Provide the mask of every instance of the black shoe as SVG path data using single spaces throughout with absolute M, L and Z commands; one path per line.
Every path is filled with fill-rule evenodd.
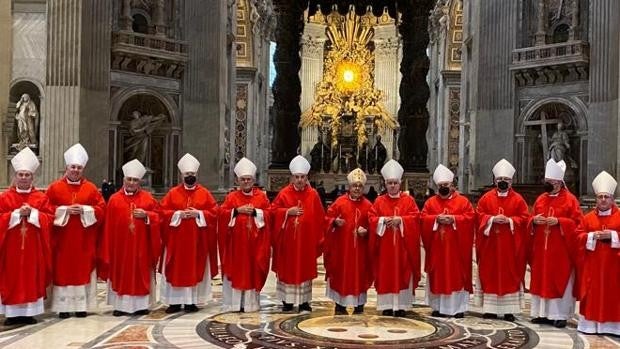
M 243 307 L 240 307 L 240 308 L 239 312 L 242 313 L 246 312 L 245 311 Z
M 393 316 L 394 313 L 392 309 L 386 309 L 388 310 L 383 310 L 382 315 L 385 316 Z
M 292 311 L 293 309 L 293 304 L 291 303 L 282 302 L 283 304 L 282 311 L 287 312 Z
M 507 321 L 514 322 L 516 319 L 514 315 L 512 314 L 505 314 L 504 316 L 504 320 Z
M 348 313 L 346 307 L 336 303 L 335 308 L 335 312 L 334 310 L 335 315 L 348 315 Z
M 7 317 L 4 322 L 4 326 L 12 326 L 20 323 L 19 318 L 17 317 Z
M 118 317 L 128 315 L 128 313 L 122 311 L 116 310 L 114 310 L 112 314 L 113 316 Z
M 135 315 L 147 315 L 151 312 L 147 309 L 143 309 L 141 310 L 136 311 L 132 314 Z
M 454 316 L 454 318 L 455 318 L 459 319 L 464 318 L 464 313 L 462 312 L 458 313 L 457 312 Z
M 199 312 L 199 308 L 194 304 L 185 304 L 184 307 L 184 311 L 187 313 Z
M 364 310 L 364 305 L 362 304 L 363 305 L 359 305 L 354 308 L 354 310 L 353 314 L 363 314 Z
M 397 310 L 394 312 L 394 316 L 397 317 L 406 317 L 406 313 L 405 310 L 399 309 L 401 310 Z
M 483 316 L 484 319 L 497 319 L 497 314 L 489 313 L 484 313 Z
M 545 317 L 538 317 L 531 320 L 531 323 L 536 324 L 548 324 L 550 320 Z
M 445 316 L 438 311 L 439 310 L 434 310 L 433 312 L 432 310 L 431 316 L 434 317 L 443 317 Z
M 87 317 L 87 312 L 83 311 L 79 312 L 76 312 L 75 314 L 77 318 L 83 318 Z
M 299 312 L 305 311 L 312 312 L 312 309 L 308 301 L 303 303 L 298 306 Z
M 30 316 L 22 316 L 24 317 L 19 317 L 22 324 L 30 325 L 38 323 L 37 322 L 37 321 L 34 317 Z
M 567 321 L 565 320 L 556 320 L 553 322 L 553 326 L 557 328 L 562 328 L 566 327 L 567 323 Z
M 70 317 L 70 313 L 68 312 L 60 312 L 58 316 L 61 319 L 66 319 Z
M 165 311 L 165 313 L 170 314 L 172 314 L 180 311 L 181 309 L 181 305 L 179 304 L 171 304 L 173 305 L 169 305 L 168 307 Z

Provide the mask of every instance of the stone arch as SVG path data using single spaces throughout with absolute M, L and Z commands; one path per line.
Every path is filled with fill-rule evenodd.
M 109 175 L 117 181 L 123 180 L 120 169 L 125 162 L 137 157 L 149 170 L 145 179 L 146 185 L 157 191 L 163 191 L 177 182 L 177 174 L 175 164 L 179 152 L 181 131 L 177 105 L 172 98 L 154 90 L 142 87 L 140 88 L 131 88 L 120 91 L 112 99 L 112 109 L 110 117 L 110 137 L 114 144 L 114 148 L 110 155 L 110 162 L 115 165 L 111 168 L 117 170 Z
M 521 183 L 532 184 L 542 182 L 544 175 L 544 165 L 550 154 L 550 148 L 555 140 L 556 143 L 561 132 L 558 128 L 558 122 L 563 124 L 563 132 L 567 135 L 569 146 L 565 154 L 568 167 L 565 177 L 568 186 L 576 194 L 585 194 L 587 190 L 585 179 L 587 175 L 587 150 L 588 138 L 587 108 L 583 102 L 576 97 L 547 97 L 529 103 L 523 110 L 516 126 L 515 152 L 519 179 Z

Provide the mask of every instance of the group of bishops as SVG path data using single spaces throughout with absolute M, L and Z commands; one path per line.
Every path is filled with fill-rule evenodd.
M 403 168 L 396 160 L 389 160 L 380 171 L 387 191 L 372 203 L 363 196 L 367 175 L 359 168 L 348 174 L 349 189 L 325 210 L 317 193 L 308 183 L 309 162 L 299 155 L 290 162 L 291 180 L 270 203 L 265 193 L 255 185 L 257 167 L 244 157 L 234 167 L 238 188 L 230 192 L 219 207 L 211 193 L 196 181 L 200 163 L 192 154 L 186 154 L 176 163 L 183 180 L 159 202 L 140 185 L 148 169 L 136 159 L 123 165 L 123 187 L 109 198 L 107 206 L 95 185 L 83 176 L 89 155 L 79 143 L 65 151 L 65 174 L 42 193 L 32 185 L 39 162 L 35 154 L 27 147 L 10 160 L 15 173 L 11 187 L 0 195 L 0 314 L 5 314 L 5 325 L 36 323 L 35 316 L 44 312 L 44 300 L 50 292 L 51 308 L 61 318 L 84 317 L 96 307 L 96 280 L 107 281 L 107 301 L 113 308 L 113 316 L 146 315 L 155 301 L 156 273 L 160 273 L 160 300 L 167 305 L 166 313 L 194 312 L 211 298 L 211 281 L 220 271 L 223 284 L 223 311 L 250 312 L 260 310 L 260 294 L 270 269 L 277 275 L 277 295 L 284 311 L 311 312 L 312 284 L 317 275 L 317 258 L 323 256 L 326 273 L 326 295 L 335 302 L 335 315 L 364 313 L 368 290 L 373 284 L 377 294 L 377 309 L 384 316 L 403 317 L 412 304 L 422 271 L 421 252 L 424 247 L 425 301 L 432 309 L 432 316 L 463 318 L 472 293 L 485 318 L 513 321 L 522 308 L 526 267 L 530 264 L 531 322 L 563 327 L 573 314 L 576 298 L 580 301 L 579 332 L 620 334 L 620 303 L 615 300 L 620 289 L 620 213 L 613 200 L 617 181 L 603 170 L 592 183 L 596 198 L 596 208 L 583 217 L 578 201 L 563 182 L 566 164 L 549 159 L 545 172 L 545 190 L 531 208 L 512 187 L 515 168 L 504 158 L 493 167 L 494 187 L 482 196 L 475 207 L 456 190 L 453 171 L 440 164 L 432 175 L 438 193 L 427 200 L 420 212 L 412 196 L 401 190 Z

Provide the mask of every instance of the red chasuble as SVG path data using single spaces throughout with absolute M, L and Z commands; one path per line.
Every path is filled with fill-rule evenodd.
M 268 276 L 271 250 L 269 203 L 267 196 L 263 191 L 257 188 L 253 188 L 250 195 L 246 195 L 239 189 L 228 194 L 220 210 L 218 235 L 220 256 L 222 263 L 222 273 L 231 283 L 233 288 L 239 290 L 261 290 Z M 236 207 L 251 205 L 256 209 L 263 210 L 264 227 L 257 228 L 254 216 L 239 213 L 235 217 L 234 225 L 230 228 L 231 213 Z
M 526 266 L 526 252 L 528 234 L 526 229 L 529 217 L 527 204 L 521 195 L 510 189 L 507 196 L 503 197 L 498 196 L 496 188 L 485 193 L 480 199 L 477 208 L 479 223 L 476 239 L 476 251 L 479 270 L 479 276 L 483 293 L 494 294 L 500 296 L 518 292 L 524 277 Z M 509 223 L 504 224 L 492 223 L 488 236 L 483 234 L 490 219 L 498 214 L 502 214 L 513 220 L 514 231 L 512 231 Z
M 183 183 L 170 190 L 160 203 L 162 223 L 162 241 L 166 250 L 165 260 L 161 260 L 165 265 L 165 271 L 166 281 L 175 287 L 192 287 L 203 281 L 208 257 L 211 277 L 215 277 L 218 273 L 217 248 L 217 204 L 211 193 L 204 187 L 198 184 L 194 190 L 187 190 Z M 198 227 L 195 218 L 181 219 L 180 225 L 176 227 L 169 226 L 175 211 L 184 210 L 190 207 L 201 210 L 207 223 L 206 227 Z
M 582 215 L 578 200 L 564 187 L 555 197 L 544 193 L 538 197 L 534 205 L 529 230 L 534 235 L 529 238 L 528 261 L 531 267 L 530 293 L 545 298 L 562 298 L 574 266 L 574 247 L 576 236 L 576 229 L 582 219 Z M 559 224 L 552 226 L 533 224 L 533 217 L 540 214 L 545 217 L 557 217 Z
M 157 202 L 150 193 L 140 189 L 133 195 L 126 195 L 123 189 L 112 195 L 109 199 L 100 247 L 100 259 L 101 263 L 98 269 L 100 277 L 111 282 L 111 288 L 119 295 L 140 296 L 149 295 L 150 289 L 151 275 L 155 270 L 161 250 L 160 231 L 160 217 L 156 211 L 158 207 Z M 132 212 L 135 208 L 140 208 L 146 211 L 149 220 L 149 224 L 143 219 L 133 217 Z
M 472 255 L 475 225 L 475 212 L 469 200 L 455 191 L 449 199 L 443 199 L 436 195 L 427 200 L 421 213 L 422 229 L 421 235 L 425 250 L 425 270 L 430 281 L 431 293 L 448 295 L 463 289 L 472 293 Z M 437 230 L 433 231 L 437 216 L 442 214 L 454 216 L 456 229 L 452 224 L 437 224 Z
M 392 198 L 387 194 L 379 196 L 375 201 L 369 212 L 370 229 L 369 234 L 369 243 L 372 255 L 372 260 L 374 267 L 375 287 L 378 294 L 397 293 L 409 287 L 410 280 L 413 276 L 413 291 L 417 286 L 421 277 L 420 253 L 419 211 L 412 197 L 401 192 L 398 198 Z M 385 228 L 383 236 L 377 236 L 377 230 L 378 222 L 381 217 L 391 217 L 398 216 L 402 217 L 403 230 L 396 228 Z
M 81 184 L 73 185 L 68 183 L 64 177 L 49 186 L 46 192 L 51 204 L 55 206 L 69 206 L 75 204 L 92 206 L 97 222 L 86 228 L 82 224 L 80 215 L 69 215 L 68 221 L 65 226 L 53 226 L 52 235 L 53 266 L 53 284 L 59 286 L 84 285 L 90 283 L 91 275 L 96 265 L 96 246 L 105 212 L 105 202 L 97 187 L 92 182 L 82 179 Z
M 327 230 L 325 234 L 325 244 L 324 261 L 326 272 L 326 276 L 329 280 L 329 286 L 341 296 L 358 295 L 367 291 L 373 281 L 372 274 L 369 270 L 370 265 L 370 252 L 368 248 L 368 235 L 361 237 L 357 235 L 358 226 L 369 230 L 368 213 L 372 204 L 364 196 L 357 200 L 353 200 L 346 194 L 339 197 L 329 208 L 326 216 Z M 344 219 L 345 223 L 342 227 L 337 227 L 332 224 L 336 218 Z
M 597 209 L 585 215 L 581 224 L 577 231 L 578 238 L 578 267 L 580 278 L 579 298 L 580 304 L 580 312 L 587 320 L 599 322 L 620 322 L 620 302 L 618 298 L 620 291 L 620 249 L 611 247 L 611 240 L 597 240 L 594 252 L 585 249 L 588 233 L 608 229 L 620 232 L 620 210 L 613 204 L 611 216 L 597 216 Z
M 33 188 L 30 193 L 17 193 L 15 187 L 11 187 L 0 196 L 0 297 L 4 305 L 13 305 L 34 302 L 40 298 L 46 296 L 46 288 L 51 282 L 51 269 L 52 265 L 50 236 L 53 219 L 53 208 L 49 203 L 47 196 L 43 193 Z M 8 229 L 10 218 L 13 211 L 20 208 L 25 203 L 39 210 L 39 222 L 40 228 L 28 222 L 26 217 L 22 217 L 20 223 L 13 228 Z
M 321 254 L 324 233 L 325 213 L 320 199 L 316 190 L 307 185 L 301 190 L 297 191 L 291 183 L 281 190 L 271 205 L 273 217 L 272 233 L 273 259 L 272 269 L 277 275 L 279 281 L 284 283 L 297 285 L 314 279 L 317 275 L 317 259 Z M 299 216 L 287 216 L 286 213 L 289 208 L 295 206 L 302 206 L 304 213 Z

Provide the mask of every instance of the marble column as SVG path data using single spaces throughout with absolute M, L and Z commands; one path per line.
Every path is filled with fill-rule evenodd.
M 324 47 L 326 39 L 325 34 L 325 25 L 314 23 L 306 23 L 304 30 L 304 35 L 302 36 L 301 47 L 302 67 L 300 74 L 301 86 L 305 87 L 301 90 L 300 105 L 300 110 L 302 113 L 311 107 L 314 101 L 315 93 L 315 88 L 322 78 L 323 74 L 324 62 L 323 58 L 324 52 Z M 308 155 L 314 145 L 318 140 L 318 130 L 314 128 L 302 130 L 302 145 L 301 154 Z
M 572 40 L 578 40 L 579 38 L 579 34 L 578 36 L 579 30 L 578 28 L 579 24 L 579 0 L 572 0 L 571 7 L 571 24 L 569 32 L 569 39 Z
M 426 132 L 428 127 L 429 115 L 426 106 L 430 93 L 426 78 L 429 67 L 429 59 L 426 53 L 429 41 L 428 24 L 428 15 L 435 1 L 428 0 L 416 1 L 400 1 L 397 6 L 402 13 L 402 21 L 399 26 L 399 30 L 403 43 L 403 56 L 400 69 L 402 76 L 400 88 L 401 104 L 398 115 L 398 119 L 401 127 L 399 138 L 400 161 L 406 171 L 421 172 L 427 172 L 427 156 L 428 148 L 426 138 Z
M 590 5 L 589 36 L 590 50 L 590 85 L 588 131 L 593 136 L 588 138 L 587 164 L 594 164 L 598 166 L 588 166 L 588 174 L 586 182 L 590 184 L 598 172 L 604 169 L 617 178 L 620 173 L 620 153 L 617 148 L 620 143 L 619 131 L 619 80 L 620 42 L 620 2 L 613 0 L 591 0 Z M 591 193 L 591 186 L 587 185 L 587 190 Z
M 305 2 L 279 0 L 275 2 L 278 21 L 278 26 L 276 30 L 276 50 L 274 56 L 276 75 L 272 90 L 274 98 L 273 112 L 274 124 L 274 136 L 272 148 L 272 158 L 271 169 L 287 168 L 290 161 L 297 153 L 300 140 L 298 128 L 301 111 L 300 107 L 301 85 L 298 73 L 301 67 L 300 50 L 300 41 L 304 26 L 303 16 L 305 7 Z
M 131 0 L 123 0 L 122 7 L 122 14 L 120 22 L 121 29 L 124 30 L 131 31 L 132 29 L 132 25 L 133 19 L 131 15 Z
M 164 0 L 156 0 L 155 3 L 154 15 L 154 19 L 155 35 L 160 36 L 166 36 L 165 29 L 166 25 L 165 21 L 164 6 L 165 8 Z
M 0 40 L 3 44 L 0 47 L 0 81 L 4 81 L 0 85 L 0 120 L 3 121 L 12 116 L 7 115 L 8 109 L 10 81 L 11 81 L 12 57 L 12 3 L 11 1 L 0 1 Z M 0 162 L 0 184 L 5 185 L 9 185 L 8 170 L 8 162 L 4 160 Z M 7 147 L 9 134 L 2 132 L 0 138 L 0 153 L 3 157 L 8 151 Z
M 547 17 L 545 0 L 539 0 L 538 5 L 537 30 L 535 36 L 535 46 L 546 45 L 546 25 Z
M 54 180 L 64 172 L 63 152 L 67 147 L 80 141 L 89 152 L 89 177 L 96 182 L 102 180 L 102 174 L 107 173 L 108 159 L 108 138 L 106 125 L 109 117 L 109 95 L 110 43 L 111 2 L 107 0 L 56 0 L 47 3 L 48 26 L 47 63 L 45 97 L 43 108 L 45 112 L 40 121 L 40 154 L 42 159 L 40 185 L 46 184 Z
M 226 133 L 232 133 L 226 126 L 226 114 L 230 115 L 231 109 L 229 98 L 230 89 L 235 88 L 234 83 L 228 81 L 229 76 L 230 56 L 227 51 L 230 42 L 234 42 L 234 38 L 227 38 L 228 15 L 227 1 L 210 1 L 211 6 L 205 6 L 204 0 L 185 0 L 183 19 L 184 36 L 188 44 L 188 63 L 184 74 L 182 102 L 183 108 L 183 123 L 182 153 L 189 152 L 198 157 L 202 164 L 199 174 L 199 181 L 205 184 L 211 189 L 224 189 L 224 175 L 221 170 L 225 167 L 225 157 L 230 155 L 230 144 L 226 144 Z
M 399 102 L 399 98 L 398 91 L 401 78 L 399 71 L 399 64 L 401 57 L 401 43 L 394 30 L 394 27 L 388 26 L 375 28 L 375 69 L 374 73 L 375 81 L 375 87 L 383 92 L 385 97 L 384 104 L 386 108 L 395 119 L 397 117 Z M 388 150 L 388 158 L 393 158 L 394 140 L 394 132 L 391 130 L 379 130 L 382 137 L 382 142 Z

